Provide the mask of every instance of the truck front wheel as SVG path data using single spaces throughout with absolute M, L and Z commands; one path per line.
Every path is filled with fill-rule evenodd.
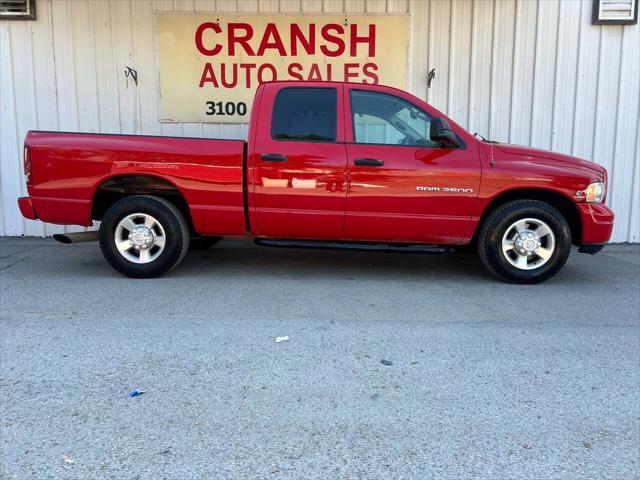
M 478 248 L 481 260 L 488 270 L 501 280 L 512 283 L 522 283 L 529 284 L 542 282 L 554 276 L 566 262 L 569 256 L 571 247 L 571 233 L 568 223 L 560 212 L 549 204 L 534 200 L 517 200 L 502 205 L 488 215 L 480 230 L 478 240 Z
M 166 200 L 155 196 L 130 196 L 119 201 L 110 207 L 103 217 L 100 228 L 100 247 L 105 258 L 114 269 L 127 276 L 137 278 L 150 278 L 159 276 L 171 270 L 181 262 L 187 252 L 189 244 L 189 228 L 183 215 L 173 204 Z

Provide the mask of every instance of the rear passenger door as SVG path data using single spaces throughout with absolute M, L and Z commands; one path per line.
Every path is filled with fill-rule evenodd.
M 347 156 L 344 138 L 342 86 L 313 85 L 301 87 L 275 83 L 266 85 L 261 99 L 253 151 L 250 156 L 253 194 L 251 226 L 255 236 L 277 238 L 324 239 L 341 239 L 346 203 Z

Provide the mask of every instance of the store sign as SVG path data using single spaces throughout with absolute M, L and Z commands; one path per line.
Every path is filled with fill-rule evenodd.
M 261 82 L 276 80 L 346 81 L 406 87 L 408 36 L 408 15 L 250 15 L 228 14 L 156 14 L 156 27 L 159 55 L 161 110 L 161 121 L 177 122 L 248 123 L 255 90 Z

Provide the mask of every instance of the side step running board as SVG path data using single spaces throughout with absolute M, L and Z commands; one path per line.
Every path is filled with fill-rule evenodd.
M 355 242 L 326 241 L 290 240 L 255 238 L 255 244 L 266 247 L 289 248 L 318 249 L 346 250 L 377 251 L 400 253 L 425 254 L 445 254 L 450 253 L 454 250 L 448 246 L 432 245 L 410 244 L 395 244 Z

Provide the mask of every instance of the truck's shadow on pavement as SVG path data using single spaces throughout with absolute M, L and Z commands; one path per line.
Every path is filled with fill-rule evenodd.
M 378 280 L 400 277 L 406 280 L 436 280 L 444 276 L 462 281 L 482 279 L 492 281 L 492 277 L 486 272 L 477 255 L 456 253 L 442 255 L 393 253 L 387 252 L 268 248 L 240 242 L 222 242 L 218 246 L 206 251 L 189 252 L 183 263 L 170 274 L 183 277 L 187 276 L 229 273 L 262 277 L 297 278 L 351 279 L 362 278 Z
M 232 275 L 236 278 L 249 276 L 266 280 L 275 277 L 279 278 L 302 279 L 312 278 L 328 280 L 335 279 L 387 281 L 400 279 L 404 281 L 437 282 L 447 281 L 464 284 L 482 282 L 505 284 L 492 276 L 483 266 L 477 254 L 459 252 L 440 255 L 384 252 L 258 247 L 249 242 L 237 241 L 225 241 L 208 250 L 189 252 L 182 264 L 169 274 L 173 277 L 205 277 L 211 275 Z M 593 282 L 600 270 L 594 264 L 586 271 L 578 265 L 589 259 L 591 264 L 599 258 L 581 254 L 574 249 L 568 262 L 556 276 L 545 283 L 570 282 L 575 285 Z M 606 275 L 601 279 L 606 282 Z
M 193 279 L 200 281 L 219 281 L 223 279 L 267 281 L 277 279 L 306 281 L 311 279 L 327 281 L 338 280 L 394 281 L 432 283 L 450 282 L 454 284 L 505 284 L 494 278 L 483 266 L 477 254 L 469 253 L 454 253 L 441 255 L 383 252 L 259 247 L 247 240 L 226 240 L 208 250 L 188 252 L 183 262 L 172 271 L 153 281 L 169 281 Z M 4 253 L 2 267 L 4 275 L 24 268 L 43 276 L 60 278 L 83 276 L 89 282 L 95 279 L 128 279 L 111 269 L 102 256 L 96 243 L 61 245 L 51 240 L 36 239 L 17 242 L 10 240 L 2 244 Z M 574 249 L 567 264 L 560 273 L 544 284 L 568 283 L 574 286 L 611 280 L 612 271 L 622 268 L 623 262 L 605 253 L 594 257 L 580 254 Z

